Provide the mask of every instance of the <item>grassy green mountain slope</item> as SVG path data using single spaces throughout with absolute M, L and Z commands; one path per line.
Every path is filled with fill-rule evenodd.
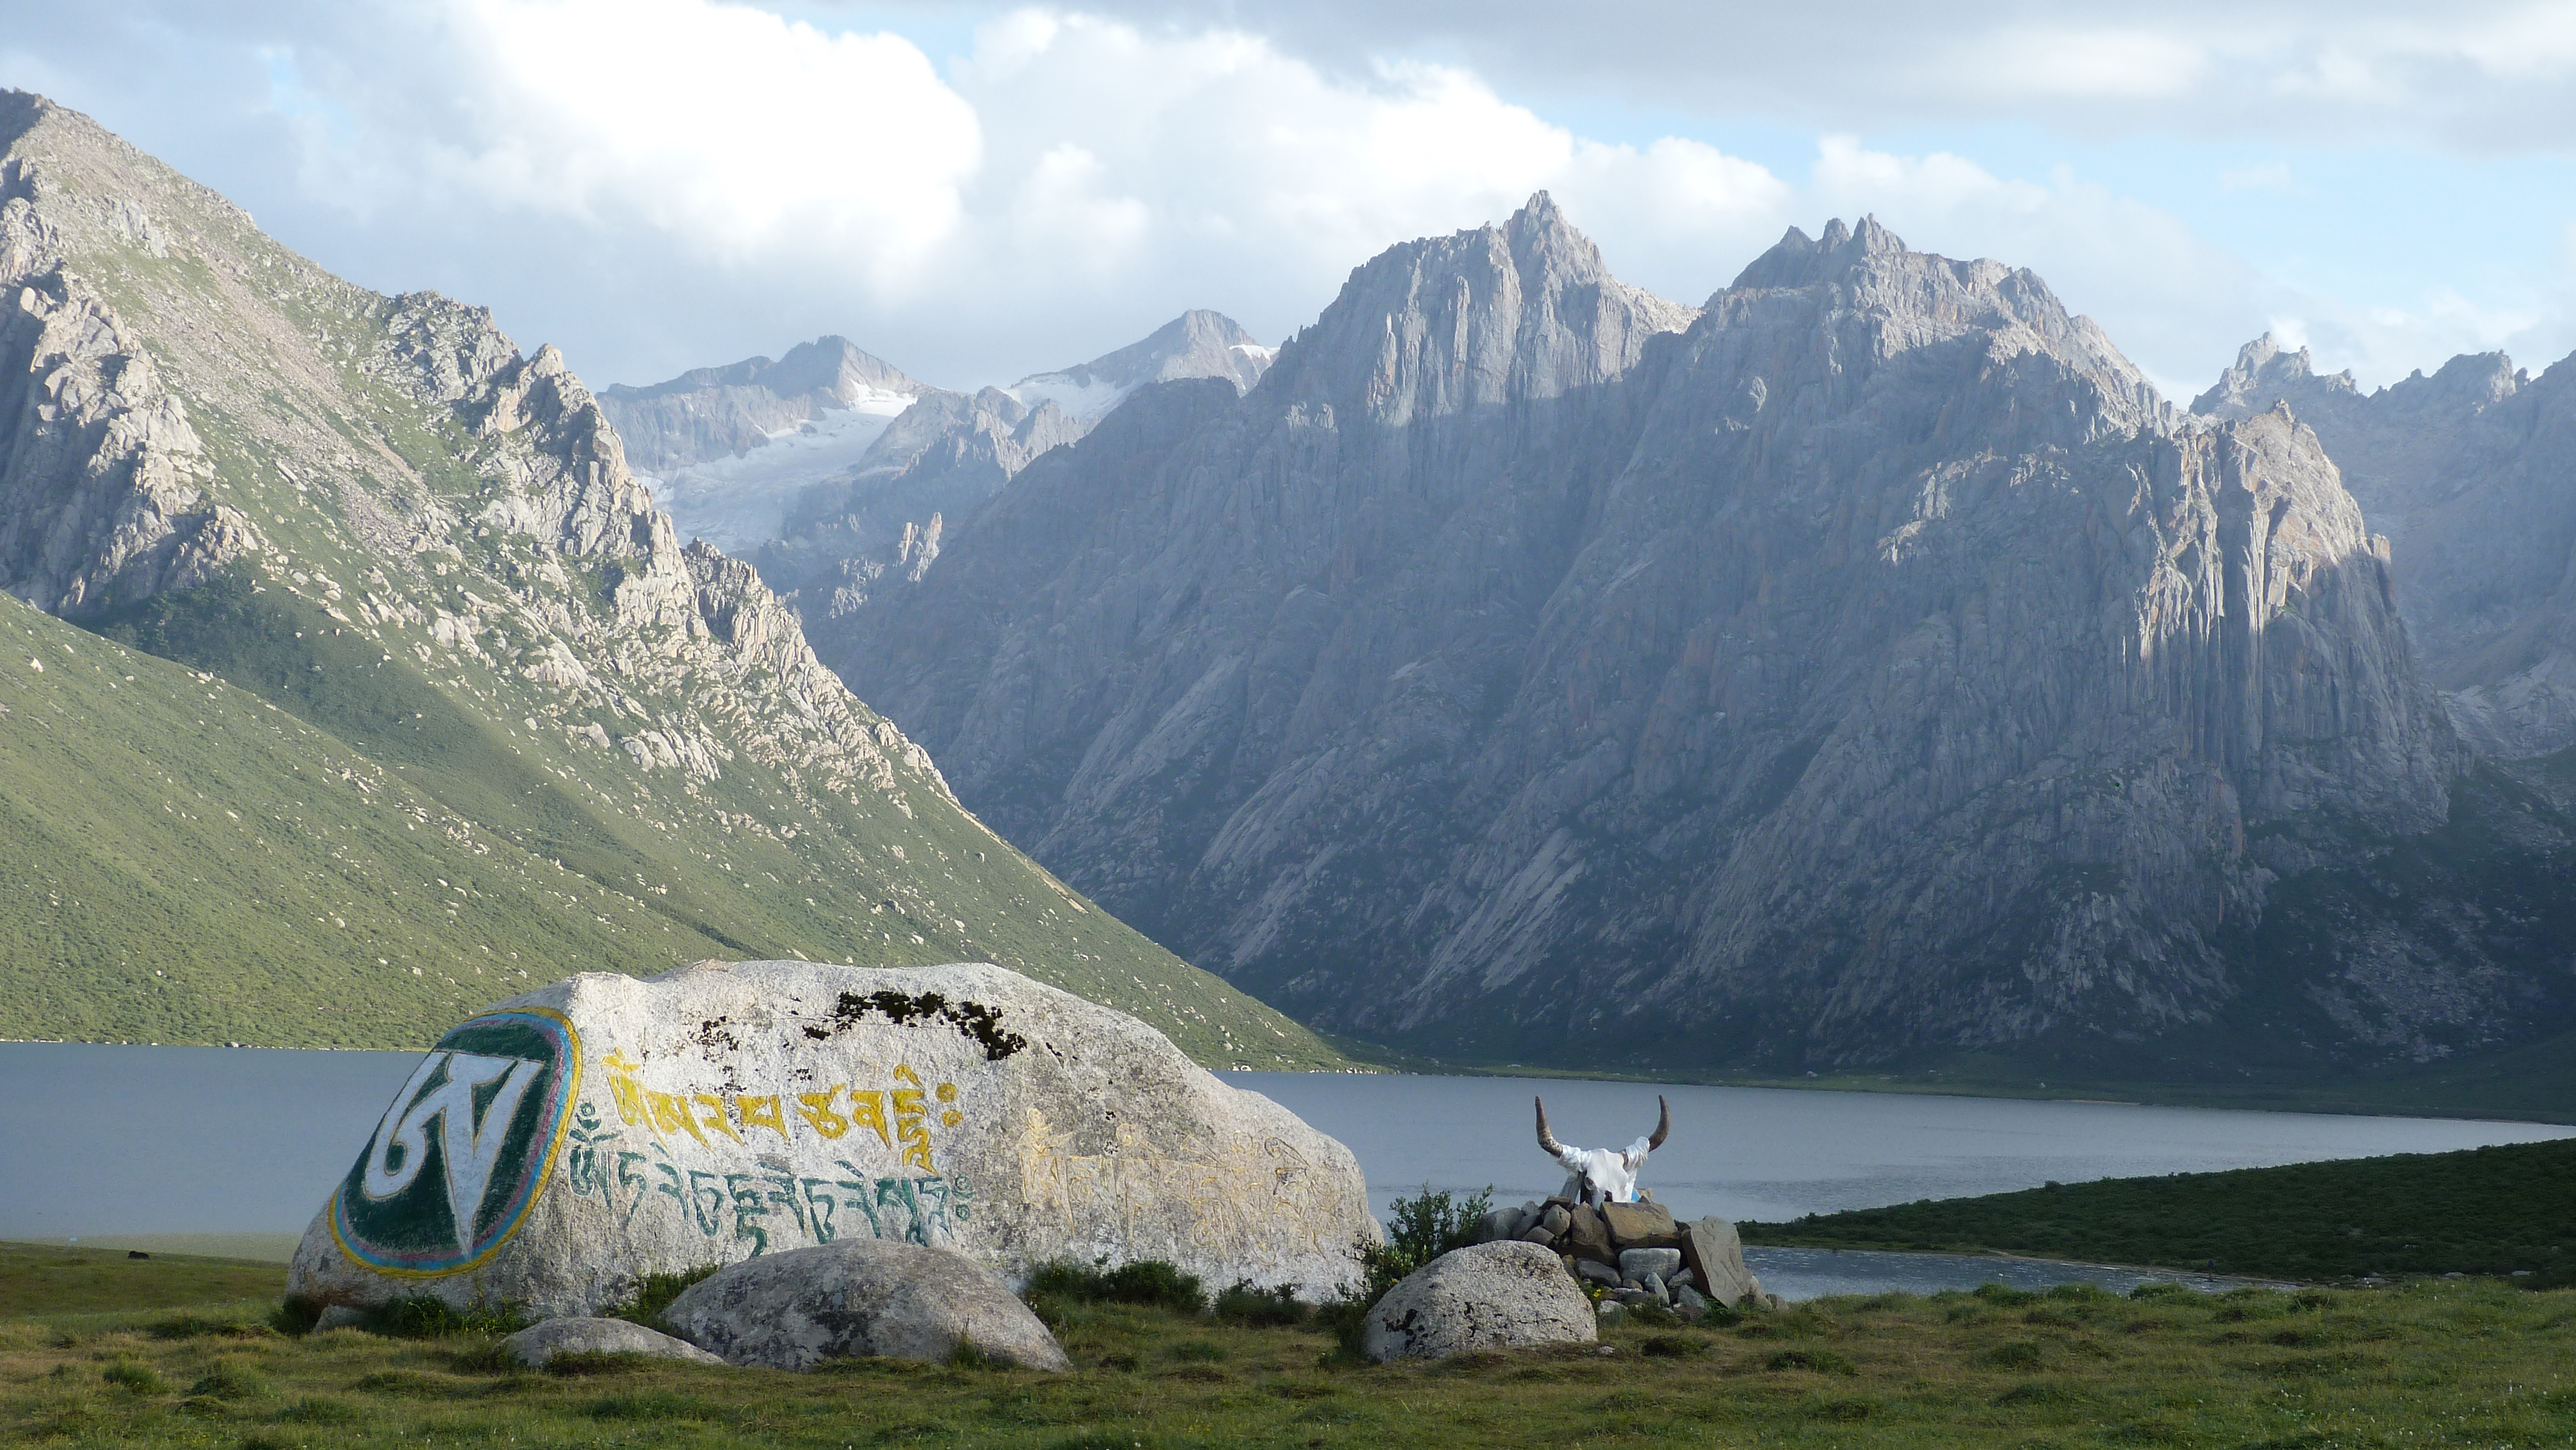
M 2108 1262 L 2213 1268 L 2222 1272 L 2313 1280 L 2370 1275 L 2460 1273 L 2526 1275 L 2544 1286 L 2576 1285 L 2576 1138 L 2437 1154 L 2403 1155 L 2220 1172 L 2119 1179 L 1807 1217 L 1790 1223 L 1741 1225 L 1747 1242 L 1848 1248 L 1987 1249 Z
M 24 605 L 0 605 L 0 704 L 0 1036 L 358 1046 L 414 1045 L 480 1002 L 577 970 L 657 971 L 701 957 L 795 956 L 869 964 L 988 959 L 1142 1016 L 1203 1061 L 1281 1068 L 1339 1061 L 1297 1025 L 1177 959 L 1076 896 L 961 810 L 927 758 L 816 663 L 795 622 L 746 566 L 672 536 L 587 391 L 550 349 L 524 358 L 484 313 L 426 293 L 390 299 L 338 281 L 258 233 L 246 215 L 77 116 L 28 95 L 4 94 L 0 117 L 0 585 Z

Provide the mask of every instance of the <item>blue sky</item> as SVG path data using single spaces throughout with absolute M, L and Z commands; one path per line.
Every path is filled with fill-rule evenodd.
M 1697 303 L 1788 227 L 1872 211 L 1916 247 L 2030 265 L 2174 393 L 2196 392 L 2253 335 L 2273 328 L 2375 386 L 2463 351 L 2503 347 L 2534 371 L 2576 348 L 2576 3 L 2099 6 L 2002 2 L 1944 14 L 1886 0 L 1821 0 L 1805 5 L 1434 3 L 1430 0 L 1110 0 L 1081 10 L 938 3 L 751 7 L 708 0 L 133 0 L 18 16 L 0 36 L 0 82 L 45 91 L 247 206 L 273 234 L 334 270 L 385 291 L 427 286 L 492 305 L 523 346 L 553 340 L 594 383 L 645 381 L 834 331 L 939 384 L 997 382 L 1113 349 L 1189 306 L 1218 307 L 1275 341 L 1315 315 L 1350 269 L 1386 244 L 1497 218 L 1544 185 L 1628 280 Z

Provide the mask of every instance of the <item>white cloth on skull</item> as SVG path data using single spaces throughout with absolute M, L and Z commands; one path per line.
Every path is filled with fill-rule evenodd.
M 1582 1186 L 1583 1201 L 1596 1205 L 1605 1202 L 1632 1203 L 1637 1201 L 1636 1177 L 1651 1153 L 1649 1139 L 1641 1136 L 1623 1150 L 1588 1149 L 1561 1144 L 1556 1156 L 1560 1164 L 1576 1175 Z

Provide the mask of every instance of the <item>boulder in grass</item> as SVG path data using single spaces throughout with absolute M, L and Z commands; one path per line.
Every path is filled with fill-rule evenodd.
M 546 1321 L 506 1337 L 502 1348 L 515 1362 L 530 1368 L 540 1367 L 559 1354 L 628 1354 L 709 1364 L 724 1363 L 718 1356 L 685 1341 L 626 1320 L 589 1317 L 569 1317 Z
M 1362 1338 L 1363 1353 L 1380 1363 L 1405 1358 L 1441 1358 L 1457 1353 L 1598 1340 L 1598 1319 L 1590 1300 L 1554 1254 L 1539 1246 L 1518 1241 L 1499 1241 L 1457 1249 L 1440 1257 L 1397 1284 L 1368 1311 Z
M 1210 1283 L 1289 1287 L 1308 1299 L 1328 1297 L 1348 1275 L 1351 1243 L 1383 1241 L 1351 1152 L 1263 1096 L 1222 1083 L 1142 1022 L 990 964 L 870 970 L 798 962 L 703 963 L 649 979 L 586 973 L 500 1004 L 452 1029 L 417 1065 L 296 1250 L 287 1291 L 307 1303 L 370 1306 L 424 1292 L 460 1308 L 516 1305 L 540 1317 L 590 1315 L 632 1296 L 643 1279 L 846 1241 L 951 1247 L 1008 1276 L 1050 1259 L 1167 1260 Z
M 1070 1362 L 1043 1323 L 989 1269 L 952 1250 L 880 1241 L 849 1240 L 730 1265 L 687 1289 L 664 1310 L 662 1320 L 689 1340 L 732 1364 L 802 1372 L 828 1359 L 872 1356 L 941 1362 L 962 1347 L 1021 1368 L 1061 1372 Z
M 1750 1299 L 1757 1304 L 1762 1300 L 1761 1286 L 1743 1262 L 1739 1235 L 1731 1221 L 1709 1215 L 1689 1224 L 1683 1256 L 1701 1293 L 1716 1303 L 1732 1308 Z

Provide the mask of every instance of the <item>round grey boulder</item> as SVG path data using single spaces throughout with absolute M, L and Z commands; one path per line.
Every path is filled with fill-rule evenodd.
M 569 1317 L 545 1321 L 512 1335 L 503 1341 L 504 1350 L 521 1365 L 536 1369 L 560 1353 L 604 1353 L 631 1354 L 709 1364 L 723 1364 L 720 1357 L 683 1340 L 628 1321 L 609 1318 Z
M 1513 1240 L 1474 1245 L 1445 1254 L 1400 1282 L 1370 1309 L 1363 1336 L 1363 1352 L 1380 1363 L 1402 1358 L 1439 1358 L 1470 1351 L 1597 1341 L 1598 1331 L 1594 1307 L 1554 1254 L 1535 1244 Z
M 662 1320 L 681 1335 L 731 1364 L 803 1371 L 826 1359 L 870 1356 L 941 1361 L 962 1345 L 1018 1367 L 1054 1371 L 1070 1369 L 1070 1361 L 1041 1321 L 989 1269 L 953 1250 L 881 1240 L 846 1240 L 735 1263 L 688 1288 L 664 1311 Z

